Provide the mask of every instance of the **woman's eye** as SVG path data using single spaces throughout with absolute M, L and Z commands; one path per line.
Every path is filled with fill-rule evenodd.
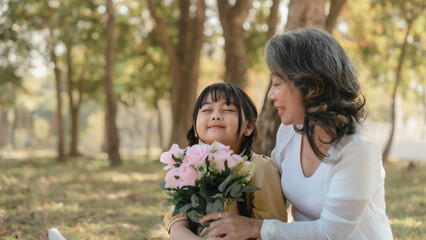
M 274 82 L 273 80 L 271 85 L 274 87 L 276 87 L 280 85 L 280 83 L 275 81 Z
M 201 112 L 211 112 L 211 110 L 209 109 L 201 109 Z

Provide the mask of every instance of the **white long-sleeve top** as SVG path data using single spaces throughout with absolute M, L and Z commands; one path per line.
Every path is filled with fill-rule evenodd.
M 393 239 L 388 219 L 385 212 L 384 187 L 385 172 L 382 166 L 381 155 L 376 146 L 370 142 L 364 140 L 357 134 L 346 136 L 337 144 L 331 145 L 326 156 L 314 174 L 309 177 L 305 177 L 302 171 L 300 157 L 301 135 L 295 132 L 293 126 L 285 126 L 281 124 L 277 134 L 276 146 L 272 153 L 273 160 L 280 166 L 282 190 L 285 196 L 293 205 L 291 211 L 295 222 L 287 223 L 276 220 L 264 220 L 261 230 L 261 236 L 263 240 L 276 239 L 385 239 Z

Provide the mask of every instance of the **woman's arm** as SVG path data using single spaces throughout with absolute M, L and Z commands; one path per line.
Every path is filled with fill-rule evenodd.
M 313 221 L 286 223 L 274 220 L 265 220 L 261 230 L 261 236 L 265 239 L 276 239 L 280 238 L 289 239 L 346 239 L 350 238 L 363 219 L 369 203 L 376 190 L 380 187 L 379 182 L 381 175 L 380 154 L 377 149 L 368 142 L 358 141 L 354 141 L 341 149 L 341 159 L 336 163 L 331 172 L 330 184 L 326 199 L 323 205 L 322 212 L 319 220 Z
M 359 225 L 365 213 L 370 200 L 378 186 L 380 176 L 381 166 L 377 157 L 379 153 L 369 145 L 363 143 L 361 144 L 349 144 L 345 150 L 342 150 L 342 158 L 332 170 L 329 189 L 322 211 L 320 219 L 313 221 L 286 223 L 276 220 L 266 220 L 259 222 L 262 226 L 256 225 L 256 220 L 228 214 L 223 215 L 223 219 L 216 221 L 211 225 L 209 236 L 218 236 L 222 234 L 230 234 L 224 239 L 244 239 L 245 237 L 258 238 L 260 234 L 263 239 L 348 239 L 353 233 Z M 212 213 L 202 218 L 201 221 L 214 220 L 218 213 Z
M 263 220 L 254 219 L 241 216 L 233 213 L 225 212 L 220 215 L 220 219 L 218 218 L 219 214 L 216 212 L 214 212 L 204 216 L 200 219 L 200 224 L 208 221 L 213 220 L 209 228 L 209 238 L 213 239 L 218 237 L 222 240 L 245 240 L 251 238 L 260 239 L 261 237 L 260 232 Z

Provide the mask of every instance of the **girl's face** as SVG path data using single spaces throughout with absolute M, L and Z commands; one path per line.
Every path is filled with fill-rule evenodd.
M 299 89 L 294 85 L 294 83 L 286 79 L 282 79 L 276 75 L 271 75 L 272 85 L 267 95 L 268 99 L 274 101 L 274 107 L 277 108 L 281 121 L 285 125 L 298 125 L 303 124 L 304 118 L 304 107 L 301 94 Z
M 243 133 L 247 136 L 251 134 L 252 130 L 250 124 L 246 123 L 243 115 L 242 130 L 241 134 L 237 132 L 239 124 L 239 115 L 237 107 L 232 102 L 232 98 L 230 105 L 226 105 L 226 98 L 222 97 L 215 102 L 212 99 L 211 94 L 209 94 L 206 99 L 203 105 L 198 112 L 196 123 L 196 135 L 207 144 L 211 144 L 216 141 L 229 146 L 235 153 L 239 153 Z

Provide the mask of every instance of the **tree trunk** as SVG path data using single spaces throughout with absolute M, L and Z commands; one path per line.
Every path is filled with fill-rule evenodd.
M 79 124 L 78 120 L 79 112 L 79 106 L 78 102 L 76 105 L 73 94 L 74 85 L 73 87 L 72 71 L 73 73 L 72 57 L 72 46 L 68 45 L 67 46 L 67 51 L 66 55 L 67 59 L 67 66 L 68 70 L 67 81 L 67 90 L 68 94 L 70 111 L 71 123 L 70 131 L 71 135 L 70 148 L 69 156 L 79 156 L 80 154 L 78 151 L 78 134 Z
M 337 19 L 340 14 L 343 7 L 346 2 L 346 0 L 331 0 L 330 7 L 329 15 L 327 17 L 325 25 L 325 29 L 330 33 L 332 34 L 337 24 Z
M 164 145 L 163 128 L 163 124 L 162 115 L 158 105 L 158 101 L 155 101 L 154 105 L 158 121 L 158 132 L 160 144 L 160 146 L 163 151 L 166 150 L 165 143 Z
M 289 4 L 289 11 L 287 23 L 285 27 L 285 31 L 293 30 L 299 28 L 313 26 L 324 28 L 325 24 L 329 24 L 329 31 L 333 29 L 336 24 L 337 19 L 345 0 L 336 0 L 331 2 L 330 10 L 327 23 L 326 22 L 325 8 L 326 0 L 311 1 L 309 0 L 291 0 Z M 267 99 L 267 95 L 266 93 L 263 107 L 258 121 L 259 137 L 254 149 L 260 154 L 269 155 L 275 146 L 276 138 L 276 133 L 281 123 L 280 119 L 277 114 L 272 102 Z M 268 90 L 270 89 L 272 83 L 269 83 Z
M 326 0 L 318 0 L 314 1 L 310 0 L 290 0 L 288 12 L 288 17 L 287 24 L 284 31 L 287 31 L 305 27 L 312 26 L 323 28 L 326 19 L 325 12 L 325 6 Z
M 391 118 L 391 128 L 389 137 L 386 145 L 382 155 L 383 155 L 383 162 L 388 162 L 388 157 L 391 149 L 395 128 L 396 106 L 396 93 L 401 81 L 401 77 L 402 67 L 406 53 L 408 41 L 407 42 L 408 38 L 410 32 L 413 20 L 408 20 L 407 23 L 407 27 L 405 37 L 403 43 L 401 47 L 401 54 L 399 58 L 398 65 L 395 74 L 395 84 L 393 90 L 392 97 Z
M 9 139 L 9 133 L 8 129 L 9 129 L 8 115 L 9 111 L 9 107 L 6 105 L 1 105 L 1 120 L 0 133 L 1 131 L 0 140 L 0 147 L 4 147 L 7 146 Z
M 118 130 L 116 124 L 117 110 L 117 106 L 114 94 L 113 87 L 113 64 L 114 42 L 114 31 L 115 19 L 112 0 L 107 0 L 107 11 L 108 15 L 107 26 L 106 57 L 106 70 L 104 82 L 104 89 L 106 97 L 106 103 L 105 124 L 107 127 L 107 132 L 108 144 L 107 149 L 108 157 L 110 162 L 110 166 L 117 166 L 122 164 L 122 160 L 119 151 L 119 139 Z
M 147 116 L 146 133 L 145 137 L 146 141 L 146 150 L 145 155 L 147 159 L 148 157 L 149 159 L 151 150 L 152 142 L 152 131 L 153 115 L 153 111 L 152 110 L 148 112 Z
M 54 69 L 56 88 L 57 108 L 56 110 L 57 114 L 58 138 L 57 149 L 58 155 L 57 159 L 60 163 L 65 161 L 64 148 L 64 125 L 62 113 L 62 107 L 61 88 L 62 90 L 61 81 L 61 72 L 58 66 L 57 61 L 56 55 L 54 52 L 54 46 L 52 46 L 50 51 L 51 57 L 51 59 L 54 64 Z
M 49 127 L 49 129 L 42 143 L 40 148 L 43 149 L 47 148 L 49 143 L 49 140 L 53 133 L 53 132 L 57 125 L 57 113 L 56 111 L 54 115 L 52 115 L 52 116 Z
M 108 138 L 108 127 L 107 125 L 108 117 L 106 113 L 108 110 L 107 106 L 105 106 L 104 112 L 105 110 L 104 121 L 104 127 L 103 129 L 104 133 L 104 137 L 103 142 L 101 148 L 102 152 L 108 154 L 108 145 L 109 147 Z
M 219 15 L 225 41 L 225 61 L 226 71 L 224 81 L 235 84 L 244 90 L 247 84 L 246 74 L 247 66 L 247 56 L 244 41 L 244 33 L 243 24 L 247 17 L 252 4 L 252 0 L 238 0 L 232 7 L 228 0 L 218 0 L 217 2 L 219 10 Z
M 79 106 L 75 106 L 75 108 L 70 109 L 71 125 L 71 134 L 70 149 L 69 156 L 79 156 L 81 155 L 79 151 L 78 152 L 78 147 L 79 119 Z
M 424 124 L 426 124 L 426 83 L 424 86 L 423 84 L 422 91 L 422 97 L 423 99 L 422 98 L 423 108 L 424 120 Z M 425 77 L 424 75 L 423 77 Z
M 267 21 L 268 27 L 267 38 L 268 40 L 275 35 L 278 22 L 279 18 L 279 8 L 280 0 L 273 0 L 273 4 L 270 9 L 270 14 Z
M 254 149 L 257 153 L 269 156 L 271 152 L 275 145 L 275 135 L 278 128 L 281 122 L 280 118 L 279 118 L 274 109 L 273 102 L 269 101 L 266 93 L 261 113 L 259 117 L 258 124 L 258 137 L 254 145 Z M 274 0 L 273 5 L 271 6 L 269 19 L 268 20 L 268 25 L 267 40 L 268 40 L 275 35 L 277 23 L 278 23 L 278 18 L 273 15 L 278 15 L 279 5 L 279 1 Z M 271 82 L 269 82 L 267 90 L 269 90 L 271 86 Z
M 204 36 L 203 32 L 205 17 L 205 4 L 203 0 L 197 0 L 195 16 L 191 17 L 189 11 L 191 5 L 191 1 L 187 0 L 180 1 L 179 31 L 178 41 L 178 45 L 173 45 L 171 38 L 166 31 L 166 27 L 162 19 L 157 16 L 155 3 L 151 0 L 147 0 L 150 13 L 155 22 L 157 33 L 165 54 L 167 55 L 170 65 L 170 69 L 173 79 L 171 91 L 172 116 L 173 122 L 172 129 L 171 142 L 177 144 L 181 147 L 187 145 L 186 140 L 186 134 L 191 125 L 191 119 L 192 107 L 196 99 L 196 94 L 198 83 L 199 71 L 201 48 L 204 41 Z

